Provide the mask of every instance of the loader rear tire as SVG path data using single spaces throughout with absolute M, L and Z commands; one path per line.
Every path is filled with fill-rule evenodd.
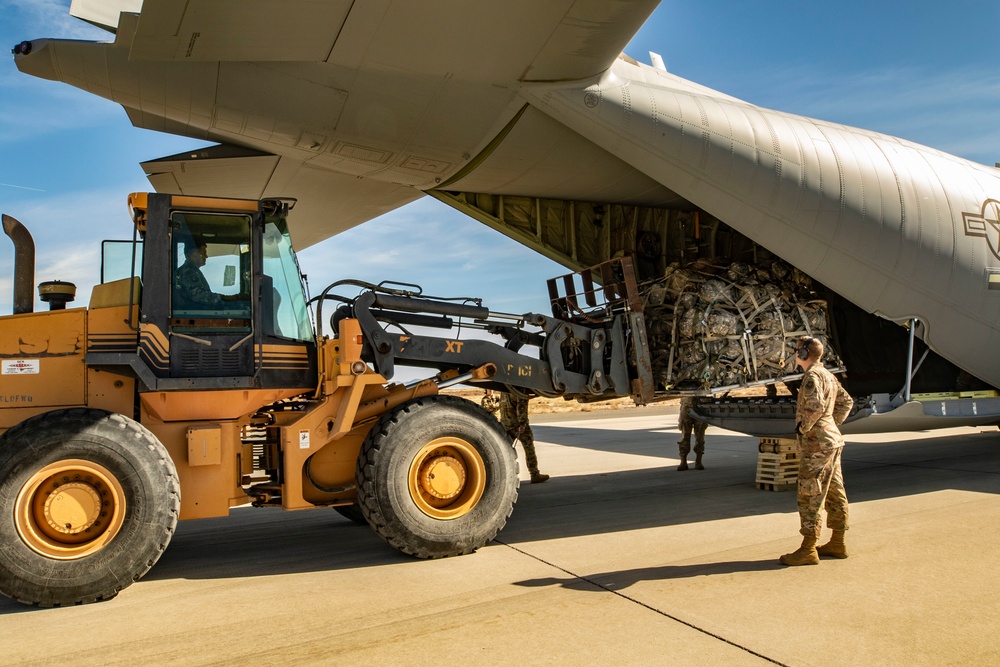
M 123 416 L 93 409 L 68 409 L 35 416 L 8 430 L 0 439 L 0 592 L 24 603 L 47 607 L 73 605 L 109 599 L 145 574 L 160 557 L 173 535 L 181 503 L 177 471 L 165 448 L 147 428 Z
M 512 443 L 495 417 L 469 400 L 441 395 L 421 398 L 402 405 L 382 416 L 369 433 L 362 447 L 358 462 L 357 481 L 359 504 L 370 526 L 392 546 L 405 553 L 422 558 L 435 558 L 471 553 L 493 539 L 509 518 L 517 497 L 518 483 L 516 454 Z

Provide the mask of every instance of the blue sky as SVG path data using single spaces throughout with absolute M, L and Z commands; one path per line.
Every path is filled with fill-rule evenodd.
M 629 55 L 648 63 L 648 51 L 660 52 L 671 72 L 762 106 L 885 132 L 991 165 L 1000 161 L 1000 55 L 990 31 L 1000 17 L 1000 5 L 994 2 L 839 2 L 664 0 L 626 50 Z M 121 107 L 64 85 L 20 75 L 10 57 L 0 57 L 0 210 L 21 220 L 30 228 L 38 248 L 36 280 L 61 279 L 78 283 L 82 306 L 99 276 L 99 240 L 131 237 L 125 202 L 127 193 L 151 189 L 138 163 L 203 145 L 196 141 L 132 128 Z M 333 280 L 350 277 L 374 281 L 389 279 L 421 283 L 427 293 L 443 296 L 481 296 L 495 312 L 546 311 L 544 279 L 565 273 L 564 269 L 435 201 L 427 198 L 303 251 L 300 259 L 315 295 Z M 6 50 L 24 39 L 44 37 L 107 38 L 107 34 L 68 16 L 69 0 L 0 0 L 0 45 Z M 0 313 L 10 313 L 13 248 L 5 237 L 0 238 Z

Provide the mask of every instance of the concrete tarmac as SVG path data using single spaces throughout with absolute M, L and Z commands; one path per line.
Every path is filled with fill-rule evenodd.
M 40 611 L 0 597 L 0 665 L 380 665 L 384 664 L 675 665 L 1000 665 L 1000 536 L 1000 433 L 995 429 L 955 429 L 930 433 L 850 437 L 844 456 L 845 481 L 851 502 L 850 558 L 797 568 L 780 567 L 776 558 L 799 545 L 795 493 L 756 490 L 757 439 L 709 428 L 705 471 L 677 472 L 676 415 L 659 408 L 534 420 L 540 466 L 553 478 L 540 486 L 523 482 L 515 512 L 497 540 L 471 556 L 433 561 L 414 560 L 389 548 L 373 532 L 325 509 L 297 512 L 239 507 L 229 518 L 183 522 L 162 559 L 146 577 L 106 603 Z

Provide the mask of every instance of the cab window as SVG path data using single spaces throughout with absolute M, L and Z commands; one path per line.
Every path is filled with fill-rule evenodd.
M 175 212 L 171 218 L 171 324 L 174 329 L 223 329 L 251 331 L 251 280 L 252 270 L 250 248 L 251 219 L 247 216 L 181 212 Z
M 142 274 L 142 261 L 143 245 L 141 241 L 134 243 L 127 240 L 103 240 L 102 245 L 101 284 L 134 277 L 133 276 Z
M 266 222 L 264 236 L 262 302 L 265 312 L 263 325 L 267 334 L 304 341 L 312 340 L 314 336 L 300 272 L 285 222 L 282 218 Z

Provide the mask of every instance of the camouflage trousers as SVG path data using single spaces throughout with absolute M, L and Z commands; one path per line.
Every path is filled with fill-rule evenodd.
M 538 462 L 535 449 L 532 430 L 529 425 L 524 425 L 521 430 L 506 428 L 508 435 L 512 440 L 519 441 L 525 453 L 525 463 L 530 474 L 534 476 L 539 474 Z
M 704 453 L 705 445 L 705 433 L 707 429 L 707 423 L 697 421 L 683 415 L 679 423 L 679 427 L 681 431 L 681 439 L 678 443 L 679 447 L 679 453 L 681 458 L 686 458 L 691 450 L 691 436 L 693 430 L 695 437 L 694 451 L 696 455 Z
M 841 464 L 842 447 L 812 452 L 800 452 L 797 499 L 801 525 L 800 531 L 801 535 L 819 537 L 822 524 L 820 513 L 823 508 L 827 511 L 827 527 L 837 530 L 848 530 L 848 501 L 844 485 Z

